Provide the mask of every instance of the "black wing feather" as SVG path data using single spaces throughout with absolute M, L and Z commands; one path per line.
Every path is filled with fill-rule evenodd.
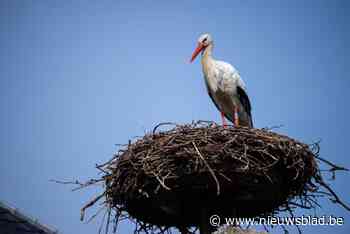
M 239 86 L 237 86 L 237 93 L 240 101 L 243 106 L 245 111 L 248 115 L 250 119 L 251 125 L 252 126 L 253 126 L 252 122 L 251 109 L 251 104 L 248 96 L 244 89 Z

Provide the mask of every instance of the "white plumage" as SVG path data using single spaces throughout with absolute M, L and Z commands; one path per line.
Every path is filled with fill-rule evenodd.
M 216 60 L 212 57 L 213 41 L 209 34 L 202 34 L 198 40 L 198 45 L 192 56 L 191 63 L 201 51 L 202 53 L 202 58 L 201 60 L 204 77 L 208 93 L 214 103 L 221 113 L 222 115 L 224 125 L 226 126 L 224 116 L 236 125 L 251 127 L 253 127 L 251 112 L 251 106 L 249 98 L 246 93 L 245 85 L 238 72 L 233 66 L 225 62 Z

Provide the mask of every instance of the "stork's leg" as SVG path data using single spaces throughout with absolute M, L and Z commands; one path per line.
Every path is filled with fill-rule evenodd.
M 224 113 L 221 111 L 221 115 L 223 127 L 225 127 L 226 129 L 227 125 L 227 124 Z
M 234 123 L 235 127 L 238 127 L 239 125 L 239 113 L 238 115 L 239 111 L 239 108 L 238 107 L 234 107 L 234 114 L 233 112 L 234 118 Z

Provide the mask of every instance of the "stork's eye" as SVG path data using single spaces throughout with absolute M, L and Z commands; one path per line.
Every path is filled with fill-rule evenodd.
M 207 38 L 204 38 L 202 42 L 203 42 L 203 43 L 207 41 Z

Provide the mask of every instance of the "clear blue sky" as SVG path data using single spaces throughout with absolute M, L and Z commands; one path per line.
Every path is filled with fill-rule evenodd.
M 94 165 L 106 161 L 116 149 L 114 143 L 125 143 L 132 137 L 143 134 L 159 122 L 169 121 L 183 123 L 201 119 L 219 121 L 219 115 L 206 93 L 199 62 L 187 64 L 198 37 L 202 32 L 211 32 L 215 42 L 214 56 L 232 64 L 238 69 L 246 83 L 252 103 L 255 126 L 262 127 L 283 124 L 283 128 L 278 131 L 309 143 L 322 138 L 321 151 L 322 156 L 350 168 L 350 158 L 348 152 L 350 82 L 349 71 L 350 51 L 349 40 L 349 1 L 308 1 L 115 1 L 21 1 L 3 0 L 0 4 L 0 110 L 0 199 L 12 204 L 43 222 L 57 227 L 61 233 L 96 233 L 99 225 L 99 219 L 89 224 L 79 222 L 79 208 L 100 190 L 94 188 L 72 193 L 68 187 L 50 183 L 48 179 L 87 179 L 98 175 Z M 326 201 L 321 201 L 323 208 L 318 210 L 319 214 L 341 216 L 345 218 L 345 225 L 341 227 L 306 227 L 304 233 L 350 233 L 350 213 Z M 333 185 L 336 191 L 350 203 L 350 173 L 340 173 Z M 127 233 L 132 229 L 128 223 L 123 223 L 121 233 Z

